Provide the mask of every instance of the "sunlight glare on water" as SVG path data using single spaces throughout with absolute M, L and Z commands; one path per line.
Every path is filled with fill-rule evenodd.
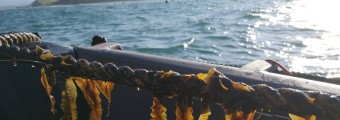
M 327 76 L 330 77 L 335 77 L 332 75 L 332 71 L 340 71 L 336 68 L 340 68 L 339 60 L 340 58 L 340 46 L 339 42 L 340 36 L 340 17 L 337 17 L 338 13 L 340 9 L 339 5 L 340 1 L 332 0 L 300 0 L 293 2 L 291 7 L 292 9 L 290 15 L 290 24 L 295 27 L 302 29 L 311 29 L 316 30 L 316 34 L 322 33 L 318 36 L 314 37 L 299 37 L 295 40 L 301 40 L 305 48 L 301 50 L 301 53 L 304 53 L 308 55 L 315 56 L 315 58 L 303 59 L 305 58 L 294 57 L 291 66 L 294 69 L 299 67 L 297 66 L 306 66 L 310 65 L 319 66 L 323 69 L 311 70 L 308 71 L 315 72 L 323 73 L 327 72 L 324 69 L 329 69 Z M 328 56 L 339 56 L 334 58 Z
M 340 29 L 338 26 L 340 25 L 339 20 L 340 22 L 340 17 L 337 17 L 338 14 L 340 1 L 332 0 L 297 0 L 293 2 L 291 6 L 290 5 L 291 9 L 286 11 L 290 13 L 291 20 L 290 18 L 290 24 L 296 27 L 300 28 L 304 28 L 318 30 L 323 30 L 338 34 L 340 33 Z
M 338 62 L 340 59 L 340 46 L 339 42 L 340 36 L 340 17 L 337 16 L 340 9 L 339 5 L 340 1 L 332 0 L 294 0 L 284 4 L 278 4 L 275 8 L 262 10 L 261 10 L 252 14 L 261 17 L 261 19 L 254 23 L 254 28 L 249 30 L 247 35 L 250 40 L 256 41 L 262 43 L 257 45 L 261 48 L 264 48 L 263 51 L 266 57 L 274 59 L 278 58 L 280 59 L 284 59 L 283 63 L 287 63 L 290 69 L 296 72 L 313 73 L 324 76 L 331 77 L 338 76 L 340 65 Z M 273 37 L 268 37 L 270 34 L 263 31 L 276 30 L 271 34 L 287 34 L 286 37 L 279 36 Z M 269 50 L 275 48 L 278 52 Z

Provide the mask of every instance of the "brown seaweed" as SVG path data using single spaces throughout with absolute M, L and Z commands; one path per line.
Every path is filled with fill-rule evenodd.
M 51 94 L 52 90 L 52 88 L 47 79 L 46 72 L 45 74 L 45 70 L 43 67 L 41 70 L 41 82 L 47 93 L 47 94 L 50 98 L 51 105 L 51 109 L 52 113 L 55 113 L 56 109 L 54 107 L 55 103 L 55 99 L 54 98 Z M 52 86 L 54 85 L 52 82 Z M 52 73 L 54 73 L 53 71 Z
M 163 104 L 161 99 L 157 97 L 154 97 L 153 100 L 153 104 L 151 108 L 152 112 L 151 110 L 151 120 L 167 120 L 166 109 Z
M 77 89 L 74 83 L 73 79 L 68 78 L 68 79 L 65 80 L 65 89 L 62 93 L 61 107 L 64 113 L 64 116 L 60 119 L 65 120 L 77 120 L 77 106 L 76 102 L 77 94 Z
M 104 95 L 108 102 L 107 108 L 108 110 L 106 117 L 108 117 L 110 113 L 109 110 L 110 110 L 111 98 L 111 93 L 114 87 L 114 83 L 107 81 L 95 81 L 96 84 L 99 91 Z
M 87 101 L 89 105 L 92 110 L 90 113 L 90 119 L 93 120 L 97 120 L 101 119 L 102 113 L 101 100 L 99 94 L 100 96 L 100 93 L 96 86 L 95 81 L 81 78 L 76 77 L 78 78 L 73 78 L 82 92 L 83 92 L 84 96 Z

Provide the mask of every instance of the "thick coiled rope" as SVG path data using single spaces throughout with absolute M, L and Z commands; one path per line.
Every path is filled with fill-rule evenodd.
M 41 37 L 38 33 L 34 32 L 33 33 L 25 32 L 11 32 L 7 33 L 4 33 L 0 34 L 0 45 L 2 46 L 8 44 L 8 45 L 15 44 L 25 43 L 34 42 L 40 41 Z
M 33 55 L 29 55 L 26 53 L 31 53 L 29 49 L 25 48 L 21 49 L 17 46 L 15 45 L 27 44 L 32 42 L 36 42 L 40 41 L 41 37 L 38 33 L 34 32 L 33 33 L 25 32 L 11 32 L 7 33 L 1 33 L 0 36 L 0 58 L 3 59 L 10 59 L 18 57 L 20 58 L 27 59 L 33 59 L 31 58 L 26 58 L 29 56 L 35 56 Z M 34 60 L 36 60 L 35 58 Z M 20 53 L 22 54 L 19 54 Z

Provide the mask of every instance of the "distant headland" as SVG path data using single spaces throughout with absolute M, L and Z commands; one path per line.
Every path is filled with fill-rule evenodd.
M 125 0 L 36 0 L 30 5 L 33 6 L 43 6 L 58 5 L 62 5 L 77 4 L 95 3 L 104 2 L 122 1 L 127 1 Z

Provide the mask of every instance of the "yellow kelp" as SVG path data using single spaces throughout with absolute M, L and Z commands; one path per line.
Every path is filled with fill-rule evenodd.
M 107 116 L 106 114 L 107 118 L 110 113 L 109 111 L 110 111 L 111 95 L 112 91 L 114 87 L 114 83 L 113 82 L 105 81 L 97 81 L 95 82 L 97 86 L 97 87 L 101 93 L 105 96 L 108 102 L 108 109 Z
M 238 110 L 232 113 L 228 113 L 225 109 L 225 119 L 228 120 L 253 120 L 253 118 L 255 114 L 256 111 L 254 110 L 249 113 L 246 113 L 242 111 Z
M 201 98 L 201 113 L 198 120 L 208 120 L 208 119 L 211 114 L 211 113 L 208 101 L 205 99 Z M 200 73 L 196 75 L 199 80 L 202 80 L 209 85 L 211 85 L 207 83 L 211 83 L 210 78 L 211 80 L 211 77 L 215 74 L 216 70 L 217 69 L 213 68 L 209 70 L 208 73 L 204 74 L 205 73 Z M 223 88 L 223 89 L 228 90 L 227 86 L 226 88 L 222 83 L 219 84 L 224 87 Z
M 208 119 L 211 114 L 210 108 L 208 102 L 202 99 L 201 102 L 201 113 L 198 120 L 208 120 Z
M 101 104 L 100 93 L 96 86 L 95 82 L 94 80 L 84 79 L 77 77 L 75 79 L 76 83 L 80 89 L 83 93 L 85 98 L 87 101 L 89 105 L 92 110 L 90 114 L 90 120 L 100 120 L 102 116 L 102 109 Z
M 191 105 L 188 104 L 191 104 L 191 100 L 188 99 L 192 99 L 186 96 L 182 98 L 177 98 L 176 107 L 176 120 L 194 120 L 194 118 L 192 114 L 193 110 Z M 178 97 L 180 97 L 179 95 Z
M 52 88 L 47 79 L 47 78 L 44 67 L 42 68 L 41 69 L 41 82 L 47 93 L 47 94 L 49 97 L 51 104 L 51 110 L 54 115 L 55 110 L 56 111 L 54 107 L 55 103 L 55 99 L 54 98 L 51 94 Z M 52 86 L 53 86 L 55 82 L 52 82 Z M 54 77 L 56 76 L 51 76 Z M 55 80 L 54 78 L 53 80 Z
M 305 116 L 307 117 L 302 117 L 292 114 L 289 113 L 289 117 L 293 120 L 316 120 L 316 116 L 315 115 Z
M 290 114 L 288 114 L 291 119 L 294 120 L 316 120 L 316 116 L 314 115 L 307 115 L 303 117 L 300 117 L 300 116 L 289 113 Z M 315 100 L 315 98 L 307 98 L 307 100 L 310 104 L 314 104 Z
M 167 120 L 166 109 L 162 104 L 161 100 L 157 97 L 154 97 L 153 100 L 153 104 L 151 108 L 152 109 L 151 116 L 151 120 Z
M 77 118 L 77 106 L 76 102 L 77 94 L 77 89 L 75 85 L 73 80 L 69 78 L 68 77 L 65 81 L 65 89 L 62 93 L 61 107 L 64 113 L 64 116 L 60 119 L 65 120 L 76 120 Z

